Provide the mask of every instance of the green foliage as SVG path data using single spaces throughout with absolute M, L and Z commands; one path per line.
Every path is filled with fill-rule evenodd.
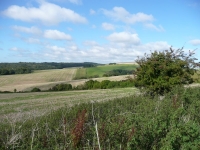
M 139 58 L 135 61 L 137 62 L 139 66 L 135 72 L 136 76 L 135 83 L 136 86 L 144 89 L 146 93 L 153 95 L 158 94 L 162 95 L 165 93 L 169 92 L 175 85 L 179 85 L 188 84 L 193 82 L 192 76 L 195 72 L 196 67 L 199 66 L 199 63 L 195 63 L 195 58 L 193 57 L 194 53 L 190 51 L 188 55 L 184 54 L 183 48 L 175 50 L 171 48 L 167 50 L 160 52 L 155 51 L 149 55 L 145 54 L 144 58 Z
M 126 75 L 130 75 L 134 73 L 134 70 L 125 70 L 119 69 L 116 69 L 109 71 L 102 75 L 105 77 L 113 76 Z
M 67 91 L 72 90 L 72 85 L 70 84 L 65 84 L 61 83 L 63 84 L 58 84 L 49 89 L 49 91 Z
M 21 68 L 14 68 L 16 69 L 10 68 L 4 68 L 0 69 L 0 75 L 5 75 L 20 74 L 25 74 L 33 72 L 32 71 L 32 70 L 28 68 L 23 67 Z
M 36 87 L 32 89 L 31 92 L 40 92 L 42 90 Z
M 133 82 L 132 78 L 126 80 L 116 81 L 104 80 L 100 82 L 95 80 L 90 80 L 86 82 L 82 85 L 78 85 L 77 87 L 74 87 L 74 90 L 81 90 L 96 89 L 106 89 L 117 88 L 132 87 L 134 86 L 134 82 Z
M 119 98 L 111 101 L 99 102 L 84 103 L 71 106 L 64 106 L 60 109 L 54 110 L 43 116 L 16 123 L 12 123 L 8 120 L 1 123 L 0 130 L 0 149 L 65 149 L 98 149 L 98 143 L 95 125 L 97 122 L 98 135 L 101 149 L 146 149 L 150 150 L 181 149 L 193 149 L 195 150 L 200 148 L 200 88 L 176 88 L 166 95 L 162 101 L 158 97 L 154 97 L 154 99 L 150 99 L 141 95 L 137 95 L 129 97 Z

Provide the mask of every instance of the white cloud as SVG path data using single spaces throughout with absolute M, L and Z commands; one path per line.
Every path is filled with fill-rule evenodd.
M 154 25 L 151 23 L 147 23 L 143 25 L 145 26 L 145 27 L 149 29 L 155 30 L 156 31 L 161 32 L 165 31 L 163 27 L 160 25 L 158 27 Z
M 28 27 L 18 26 L 17 25 L 12 27 L 13 29 L 18 31 L 27 33 L 36 34 L 38 35 L 41 34 L 42 31 L 38 28 L 33 26 L 29 28 Z
M 48 46 L 50 45 L 46 46 L 46 48 L 50 49 L 55 52 L 55 53 L 60 54 L 66 51 L 66 49 L 62 47 L 59 47 L 55 45 L 53 46 Z
M 108 23 L 104 22 L 103 24 L 102 22 L 102 28 L 106 30 L 114 30 L 115 28 L 113 24 Z
M 132 34 L 128 32 L 116 32 L 114 33 L 113 33 L 107 37 L 108 40 L 115 43 L 123 43 L 127 44 L 128 43 L 135 44 L 139 44 L 140 42 L 140 40 L 137 34 Z
M 72 40 L 72 37 L 70 35 L 66 34 L 63 32 L 61 32 L 57 30 L 45 30 L 44 35 L 45 39 L 46 38 L 57 40 Z
M 90 15 L 92 15 L 97 14 L 95 13 L 97 12 L 92 9 L 90 9 Z
M 150 50 L 154 51 L 155 50 L 160 51 L 164 50 L 169 49 L 170 45 L 166 42 L 162 41 L 156 41 L 158 42 L 145 43 L 147 44 L 134 45 L 130 43 L 129 45 L 128 42 L 125 48 L 123 45 L 116 45 L 111 44 L 107 45 L 92 45 L 94 46 L 89 45 L 88 50 L 81 50 L 85 52 L 85 55 L 83 56 L 79 55 L 79 57 L 82 57 L 83 61 L 86 60 L 90 60 L 90 61 L 107 63 L 110 62 L 133 62 L 139 55 L 140 57 L 144 56 L 144 53 L 150 53 Z
M 155 18 L 151 15 L 148 15 L 141 12 L 134 14 L 130 14 L 127 10 L 122 7 L 114 7 L 111 11 L 103 9 L 104 16 L 105 15 L 109 17 L 110 17 L 116 21 L 121 21 L 125 23 L 132 24 L 139 22 L 144 22 L 153 21 L 154 19 Z
M 189 43 L 195 46 L 200 45 L 200 39 L 193 39 L 195 40 L 190 40 Z
M 3 11 L 3 14 L 6 16 L 14 19 L 23 21 L 28 22 L 32 22 L 39 21 L 46 25 L 55 25 L 61 22 L 65 22 L 65 21 L 69 22 L 78 23 L 86 23 L 87 21 L 87 19 L 78 14 L 72 10 L 62 7 L 59 6 L 52 3 L 47 3 L 49 2 L 42 1 L 40 4 L 39 8 L 33 7 L 29 7 L 27 8 L 23 6 L 22 7 L 20 6 L 14 5 L 10 6 L 7 10 Z
M 118 45 L 111 43 L 103 45 L 101 45 L 94 41 L 86 41 L 85 44 L 84 42 L 85 46 L 84 48 L 80 48 L 75 44 L 73 42 L 67 43 L 70 44 L 65 47 L 61 47 L 56 45 L 47 45 L 43 47 L 43 51 L 32 52 L 26 51 L 22 51 L 16 47 L 13 47 L 12 50 L 19 54 L 21 59 L 23 57 L 27 59 L 29 58 L 41 60 L 46 61 L 51 61 L 62 62 L 66 61 L 71 62 L 83 62 L 87 61 L 103 63 L 116 62 L 133 62 L 139 55 L 140 57 L 144 56 L 144 53 L 150 53 L 150 50 L 154 51 L 155 50 L 159 51 L 169 49 L 170 45 L 166 42 L 164 41 L 160 41 L 143 44 L 135 45 L 131 43 L 126 43 L 126 48 L 122 45 Z

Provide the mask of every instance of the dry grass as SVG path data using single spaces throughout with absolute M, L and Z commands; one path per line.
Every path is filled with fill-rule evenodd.
M 8 119 L 9 120 L 15 119 L 17 121 L 40 116 L 44 115 L 61 107 L 65 107 L 67 105 L 69 106 L 74 104 L 87 102 L 94 101 L 104 101 L 129 96 L 135 94 L 136 89 L 134 88 L 124 88 L 120 89 L 116 89 L 96 90 L 74 91 L 60 92 L 55 92 L 23 93 L 17 93 L 3 94 L 5 93 L 0 94 L 0 120 Z
M 12 91 L 15 89 L 17 89 L 17 91 L 23 91 L 29 88 L 35 87 L 46 86 L 53 83 L 62 82 L 71 81 L 75 74 L 77 69 L 75 68 L 71 68 L 69 69 L 63 69 L 45 70 L 37 71 L 33 73 L 29 74 L 8 75 L 4 76 L 0 76 L 0 90 L 3 91 Z

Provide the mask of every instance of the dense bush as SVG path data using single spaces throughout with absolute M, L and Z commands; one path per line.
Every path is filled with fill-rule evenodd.
M 3 122 L 0 127 L 0 149 L 81 149 L 98 149 L 99 146 L 102 149 L 146 149 L 150 150 L 171 149 L 200 149 L 200 88 L 190 88 L 186 89 L 182 88 L 176 88 L 166 95 L 164 99 L 160 100 L 159 97 L 154 97 L 154 99 L 150 99 L 141 95 L 137 95 L 104 102 L 94 102 L 76 105 L 72 107 L 64 106 L 60 109 L 55 111 L 52 110 L 50 114 L 20 123 L 12 124 L 9 122 Z
M 118 69 L 114 69 L 114 70 L 106 72 L 106 73 L 102 75 L 105 77 L 113 76 L 126 75 L 130 75 L 134 73 L 134 70 L 128 70 Z
M 195 63 L 195 58 L 193 57 L 194 53 L 193 52 L 189 52 L 188 56 L 184 53 L 183 49 L 184 48 L 175 50 L 171 48 L 170 49 L 170 50 L 159 52 L 156 51 L 151 53 L 150 55 L 145 54 L 145 56 L 136 60 L 139 66 L 136 71 L 135 74 L 136 74 L 135 85 L 140 88 L 144 90 L 148 94 L 154 95 L 157 94 L 163 95 L 163 94 L 168 92 L 176 85 L 181 85 L 191 83 L 193 82 L 191 75 L 193 75 L 197 66 L 199 66 L 199 63 Z
M 31 92 L 40 92 L 42 90 L 36 87 L 32 89 Z
M 63 84 L 58 84 L 49 89 L 49 91 L 67 91 L 72 90 L 72 85 L 70 84 L 65 84 L 61 83 Z

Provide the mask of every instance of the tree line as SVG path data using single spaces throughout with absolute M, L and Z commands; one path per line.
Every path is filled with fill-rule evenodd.
M 64 84 L 66 83 L 57 84 L 54 86 L 50 88 L 46 91 L 65 91 L 78 90 L 82 90 L 99 89 L 107 89 L 116 88 L 133 87 L 134 85 L 134 83 L 132 78 L 127 78 L 129 79 L 118 81 L 114 81 L 106 80 L 100 81 L 102 82 L 95 80 L 90 80 L 85 82 L 84 84 L 73 87 L 71 84 Z M 32 89 L 31 92 L 39 92 L 42 90 L 36 87 Z
M 100 65 L 99 64 L 91 62 L 75 63 L 67 63 L 61 62 L 63 63 L 51 62 L 44 62 L 40 63 L 30 62 L 20 62 L 18 63 L 0 63 L 0 75 L 4 75 L 21 74 L 25 74 L 33 72 L 35 70 L 39 70 L 56 69 L 60 69 L 74 67 L 94 67 L 98 65 Z

